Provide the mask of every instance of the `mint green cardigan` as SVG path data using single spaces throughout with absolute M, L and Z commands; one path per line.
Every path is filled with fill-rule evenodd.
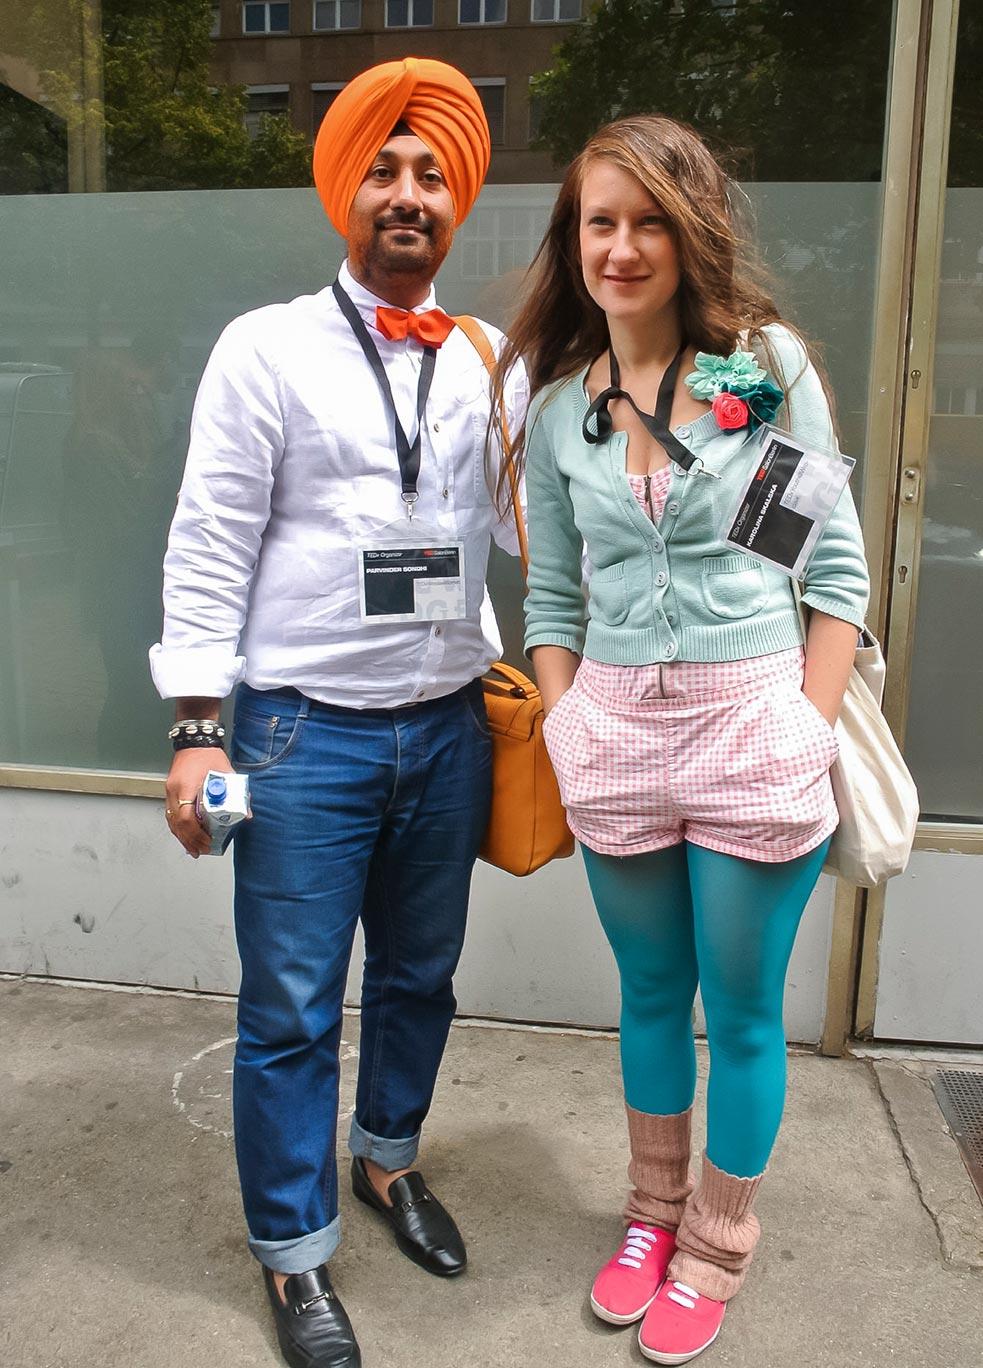
M 639 665 L 674 661 L 720 662 L 761 656 L 801 645 L 802 635 L 789 577 L 724 545 L 718 532 L 748 465 L 739 453 L 748 431 L 722 432 L 711 412 L 673 431 L 720 479 L 673 465 L 664 512 L 656 528 L 635 500 L 626 475 L 627 436 L 619 432 L 594 447 L 584 442 L 581 429 L 588 402 L 582 373 L 545 389 L 532 404 L 527 425 L 527 486 L 530 553 L 525 648 L 554 644 L 606 664 Z M 801 592 L 805 605 L 862 627 L 870 585 L 856 508 L 848 486 L 842 496 L 807 567 Z M 765 329 L 790 390 L 790 405 L 775 420 L 804 442 L 835 450 L 835 434 L 821 383 L 797 338 L 782 326 Z M 584 589 L 583 552 L 589 561 L 589 588 Z

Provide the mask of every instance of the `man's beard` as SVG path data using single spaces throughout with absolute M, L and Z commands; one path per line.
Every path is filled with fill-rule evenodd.
M 449 251 L 453 236 L 453 225 L 437 225 L 425 216 L 420 214 L 408 218 L 390 217 L 376 221 L 368 234 L 349 240 L 349 253 L 371 274 L 435 274 Z M 413 242 L 403 243 L 392 240 L 399 225 L 413 232 Z

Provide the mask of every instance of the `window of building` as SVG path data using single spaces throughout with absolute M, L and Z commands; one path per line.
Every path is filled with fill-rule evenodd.
M 386 0 L 386 28 L 395 28 L 432 26 L 434 21 L 434 0 Z
M 505 78 L 473 78 L 472 83 L 476 89 L 484 109 L 489 126 L 491 142 L 492 146 L 502 146 L 505 141 L 505 99 L 506 83 Z
M 218 3 L 211 6 L 211 16 L 210 37 L 215 38 L 220 37 L 221 29 L 221 7 Z
M 464 25 L 495 24 L 505 23 L 507 18 L 507 0 L 459 0 L 459 24 Z
M 531 11 L 532 22 L 551 23 L 575 22 L 582 17 L 582 0 L 532 0 Z
M 344 87 L 343 83 L 315 83 L 311 85 L 312 97 L 312 133 L 315 138 L 325 115 L 337 96 Z
M 315 31 L 332 31 L 358 29 L 361 25 L 361 0 L 314 0 L 313 13 L 313 27 Z
M 289 117 L 289 85 L 262 85 L 247 87 L 246 95 L 247 102 L 244 121 L 251 140 L 257 136 L 263 115 L 271 115 L 281 117 Z
M 272 2 L 272 0 L 243 0 L 243 32 L 247 34 L 289 34 L 290 22 L 290 6 L 288 2 Z

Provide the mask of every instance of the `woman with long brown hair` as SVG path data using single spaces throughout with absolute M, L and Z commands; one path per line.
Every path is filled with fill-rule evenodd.
M 727 1302 L 740 1288 L 760 1230 L 752 1207 L 778 1130 L 784 1099 L 783 985 L 796 931 L 838 820 L 828 772 L 838 748 L 833 732 L 867 604 L 868 581 L 858 520 L 849 491 L 840 496 L 802 577 L 801 594 L 810 625 L 804 641 L 790 576 L 723 541 L 726 510 L 755 471 L 750 434 L 776 417 L 804 446 L 837 453 L 827 391 L 801 339 L 740 265 L 729 180 L 694 131 L 666 118 L 639 115 L 598 132 L 567 173 L 499 374 L 522 356 L 535 397 L 519 447 L 528 489 L 530 558 L 526 640 L 547 709 L 546 738 L 603 927 L 619 966 L 622 992 L 621 1049 L 631 1155 L 626 1239 L 595 1279 L 590 1301 L 597 1316 L 616 1325 L 640 1321 L 640 1350 L 657 1363 L 682 1364 L 717 1337 Z M 691 1122 L 696 1072 L 691 1010 L 700 986 L 710 1054 L 706 1145 L 698 1184 L 690 1175 Z

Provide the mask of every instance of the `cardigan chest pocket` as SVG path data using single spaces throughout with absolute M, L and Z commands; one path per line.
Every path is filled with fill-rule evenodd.
M 590 617 L 607 626 L 617 625 L 623 622 L 628 614 L 628 602 L 624 562 L 599 569 L 592 567 L 589 582 L 589 609 Z
M 758 613 L 767 601 L 767 590 L 762 566 L 755 560 L 739 554 L 702 558 L 701 586 L 704 600 L 707 606 L 716 616 L 728 619 L 742 619 Z

